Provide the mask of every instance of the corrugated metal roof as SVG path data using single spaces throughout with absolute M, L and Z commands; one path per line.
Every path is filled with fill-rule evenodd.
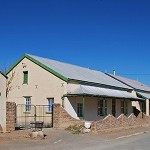
M 117 90 L 113 89 L 104 88 L 92 86 L 82 85 L 76 86 L 76 89 L 74 85 L 69 84 L 68 86 L 68 90 L 67 92 L 68 94 L 79 95 L 87 95 L 85 94 L 90 95 L 100 96 L 109 97 L 124 98 L 133 99 L 137 99 L 137 100 L 141 98 L 139 98 L 130 93 L 126 91 Z
M 145 85 L 142 83 L 138 81 L 129 79 L 115 75 L 109 74 L 108 75 L 122 82 L 135 89 L 140 90 L 146 91 L 150 91 L 150 87 L 146 85 Z
M 29 56 L 53 70 L 67 78 L 70 79 L 85 81 L 90 82 L 101 84 L 117 87 L 129 89 L 133 89 L 116 80 L 99 71 L 93 70 L 86 68 L 78 66 L 65 63 L 50 59 L 40 57 L 27 54 Z
M 150 99 L 150 93 L 148 93 L 138 92 L 138 93 L 148 99 Z

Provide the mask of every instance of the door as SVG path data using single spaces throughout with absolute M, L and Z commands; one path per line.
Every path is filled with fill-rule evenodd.
M 116 114 L 116 99 L 112 99 L 112 114 L 115 118 Z

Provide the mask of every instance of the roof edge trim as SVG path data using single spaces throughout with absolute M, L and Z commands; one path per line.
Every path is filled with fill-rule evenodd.
M 9 68 L 6 74 L 7 74 L 15 67 L 25 58 L 29 59 L 31 61 L 44 69 L 49 72 L 61 79 L 67 82 L 68 80 L 68 78 L 67 78 L 53 70 L 42 63 L 38 61 L 30 56 L 26 54 L 24 54 L 13 66 Z
M 1 74 L 7 79 L 8 78 L 7 75 L 6 75 L 2 72 L 0 70 L 0 74 Z
M 131 100 L 144 100 L 146 99 L 137 98 L 139 99 L 135 98 L 129 98 L 123 97 L 119 97 L 115 96 L 117 97 L 113 96 L 101 95 L 85 94 L 86 93 L 82 94 L 65 94 L 62 96 L 66 97 L 79 96 L 84 96 L 95 97 L 99 97 L 112 98 L 126 99 Z
M 107 85 L 109 84 L 104 84 L 93 82 L 85 81 L 81 80 L 73 79 L 68 78 L 68 83 L 72 83 L 76 82 L 82 84 L 91 86 L 95 86 L 100 87 L 101 86 L 107 88 L 116 89 L 124 91 L 124 90 L 127 91 L 125 90 L 131 91 L 134 89 L 130 88 L 125 88 L 117 86 Z
M 147 100 L 145 99 L 149 99 L 148 98 L 137 92 L 136 91 L 137 95 L 140 95 L 143 99 Z

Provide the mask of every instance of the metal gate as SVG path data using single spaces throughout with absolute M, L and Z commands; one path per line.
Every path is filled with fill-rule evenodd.
M 16 127 L 23 128 L 29 128 L 31 127 L 30 123 L 34 121 L 42 121 L 44 122 L 43 127 L 52 127 L 53 125 L 53 109 L 49 109 L 49 105 L 28 105 L 28 110 L 30 111 L 26 111 L 26 109 L 27 105 L 23 104 L 18 104 L 16 107 Z M 52 110 L 50 113 L 49 110 Z

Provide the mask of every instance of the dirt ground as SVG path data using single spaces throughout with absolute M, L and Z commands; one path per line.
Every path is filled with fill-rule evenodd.
M 110 139 L 115 139 L 119 138 L 126 137 L 130 136 L 144 133 L 149 132 L 150 132 L 150 125 L 146 125 L 148 126 L 139 127 L 124 129 L 116 129 L 112 130 L 104 131 L 98 133 L 97 132 L 98 136 L 102 136 L 103 138 Z
M 102 132 L 96 133 L 89 133 L 74 135 L 71 133 L 67 131 L 63 130 L 50 129 L 48 128 L 43 129 L 44 134 L 46 135 L 45 139 L 32 139 L 29 137 L 29 133 L 31 133 L 31 130 L 18 130 L 8 133 L 0 133 L 0 149 L 5 145 L 11 146 L 10 145 L 24 144 L 24 146 L 27 142 L 29 144 L 40 143 L 44 145 L 44 143 L 52 143 L 54 144 L 61 141 L 58 141 L 62 139 L 67 139 L 68 143 L 67 144 L 71 142 L 76 139 L 78 140 L 78 138 L 80 143 L 82 139 L 84 144 L 84 142 L 88 143 L 88 141 L 92 143 L 92 141 L 108 140 L 120 138 L 126 136 L 135 135 L 133 134 L 142 133 L 150 132 L 150 126 L 145 126 L 143 127 L 134 128 L 126 129 L 121 129 Z
M 149 132 L 150 130 L 150 126 L 143 126 L 145 127 L 141 127 L 126 129 L 118 129 L 103 131 L 96 133 L 91 133 L 93 132 L 87 133 L 84 134 L 86 135 L 97 136 L 110 139 L 121 137 L 143 132 Z M 16 140 L 16 142 L 20 141 L 24 142 L 22 141 L 30 141 L 31 139 L 29 135 L 30 134 L 32 130 L 30 129 L 26 130 L 19 130 L 13 131 L 9 133 L 0 133 L 0 144 L 3 143 L 11 142 L 11 141 L 15 142 Z M 43 131 L 45 135 L 46 135 L 44 140 L 50 139 L 53 138 L 53 139 L 58 136 L 58 132 L 69 132 L 67 131 L 60 130 L 54 129 L 44 129 L 44 131 Z M 33 139 L 32 140 L 36 141 L 38 140 L 42 140 L 40 139 Z

